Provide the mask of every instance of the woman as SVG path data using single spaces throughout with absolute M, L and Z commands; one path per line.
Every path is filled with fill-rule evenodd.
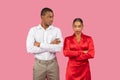
M 93 41 L 91 37 L 83 34 L 82 32 L 83 26 L 83 22 L 81 18 L 76 18 L 75 20 L 74 18 L 73 24 L 73 28 L 74 34 L 71 36 L 66 37 L 64 43 L 64 47 L 63 52 L 64 50 L 64 55 L 67 57 L 69 57 L 68 66 L 67 64 L 66 80 L 91 80 L 91 77 L 89 63 L 88 59 L 95 57 L 94 56 L 94 48 Z

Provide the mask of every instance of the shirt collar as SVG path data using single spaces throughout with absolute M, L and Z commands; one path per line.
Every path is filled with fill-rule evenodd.
M 40 23 L 37 27 L 39 29 L 44 29 Z M 53 28 L 53 26 L 51 25 L 45 30 L 49 30 Z
M 83 38 L 84 34 L 82 32 L 81 34 L 81 38 Z M 72 36 L 75 38 L 75 32 Z

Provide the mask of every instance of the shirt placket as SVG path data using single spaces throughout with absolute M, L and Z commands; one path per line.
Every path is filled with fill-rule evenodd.
M 44 43 L 47 43 L 47 30 L 44 30 L 44 39 L 43 37 L 44 41 L 43 39 Z M 46 52 L 45 58 L 47 61 L 48 57 L 47 54 Z

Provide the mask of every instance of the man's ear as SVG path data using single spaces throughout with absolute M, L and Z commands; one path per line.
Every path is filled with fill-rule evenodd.
M 43 19 L 43 16 L 41 16 L 41 19 Z

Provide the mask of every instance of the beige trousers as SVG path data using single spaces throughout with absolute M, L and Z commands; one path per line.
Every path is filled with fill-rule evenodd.
M 59 80 L 59 68 L 58 63 L 56 58 L 55 58 L 51 60 L 41 60 L 35 59 L 35 61 L 33 69 L 33 80 Z

